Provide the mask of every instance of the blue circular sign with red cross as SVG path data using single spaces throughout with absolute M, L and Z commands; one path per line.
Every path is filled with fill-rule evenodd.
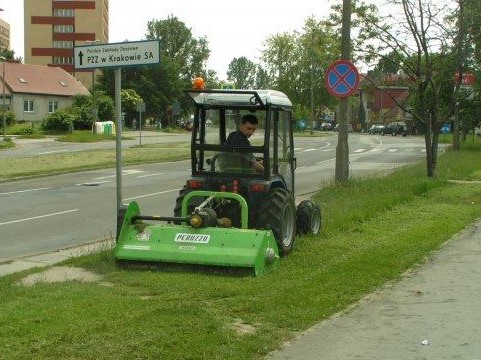
M 338 60 L 328 66 L 325 75 L 325 80 L 327 89 L 330 94 L 336 97 L 347 97 L 353 94 L 357 90 L 359 82 L 359 74 L 357 69 L 349 60 Z

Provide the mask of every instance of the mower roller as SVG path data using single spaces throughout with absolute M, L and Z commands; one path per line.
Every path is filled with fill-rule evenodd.
M 115 259 L 119 261 L 159 262 L 191 264 L 245 268 L 252 268 L 256 277 L 279 266 L 279 252 L 272 230 L 247 229 L 248 206 L 246 202 L 239 194 L 223 192 L 192 191 L 183 198 L 181 217 L 142 216 L 137 203 L 133 200 L 123 212 L 124 216 L 115 251 Z M 239 203 L 241 210 L 241 228 L 233 228 L 231 219 L 225 218 L 218 219 L 215 212 L 209 205 L 215 202 L 224 201 L 229 198 Z M 207 199 L 203 203 L 195 207 L 192 213 L 188 213 L 189 204 L 194 197 L 202 197 Z M 147 221 L 165 221 L 170 223 L 151 225 Z M 180 225 L 172 224 L 172 222 L 180 222 Z

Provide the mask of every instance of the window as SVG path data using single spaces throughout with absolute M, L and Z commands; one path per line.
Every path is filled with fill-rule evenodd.
M 33 100 L 24 100 L 24 112 L 34 112 L 34 104 Z
M 73 33 L 74 31 L 74 27 L 71 25 L 54 25 L 54 33 Z
M 67 48 L 67 49 L 75 47 L 74 46 L 73 41 L 53 41 L 53 47 L 56 48 Z
M 48 104 L 48 112 L 51 113 L 55 113 L 53 112 L 57 111 L 58 107 L 58 102 L 56 101 L 49 101 Z
M 56 64 L 61 64 L 59 65 L 68 64 L 74 64 L 73 57 L 53 57 L 53 63 Z
M 53 16 L 60 17 L 73 17 L 75 16 L 75 12 L 74 9 L 54 9 L 53 12 Z

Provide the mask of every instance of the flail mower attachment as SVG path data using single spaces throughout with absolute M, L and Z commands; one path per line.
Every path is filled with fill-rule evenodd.
M 256 277 L 279 266 L 279 251 L 273 234 L 271 230 L 248 229 L 248 208 L 245 199 L 236 193 L 203 191 L 192 191 L 185 196 L 182 202 L 181 217 L 144 216 L 140 214 L 139 206 L 135 201 L 130 203 L 125 211 L 114 251 L 116 261 L 157 262 L 209 265 L 228 267 L 253 268 Z M 227 218 L 218 219 L 214 208 L 209 206 L 218 201 L 237 201 L 241 209 L 241 228 L 232 228 L 232 220 Z M 188 215 L 189 201 L 195 197 L 207 198 L 203 203 L 196 207 L 192 213 Z M 149 224 L 143 221 L 164 221 L 169 223 L 155 225 Z

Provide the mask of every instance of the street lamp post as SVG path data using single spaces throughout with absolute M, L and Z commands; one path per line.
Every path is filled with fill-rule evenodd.
M 0 61 L 1 59 L 3 63 L 2 66 L 2 71 L 3 95 L 3 117 L 2 121 L 3 129 L 3 139 L 6 140 L 6 112 L 5 93 L 5 66 L 6 58 L 2 56 L 0 56 Z

